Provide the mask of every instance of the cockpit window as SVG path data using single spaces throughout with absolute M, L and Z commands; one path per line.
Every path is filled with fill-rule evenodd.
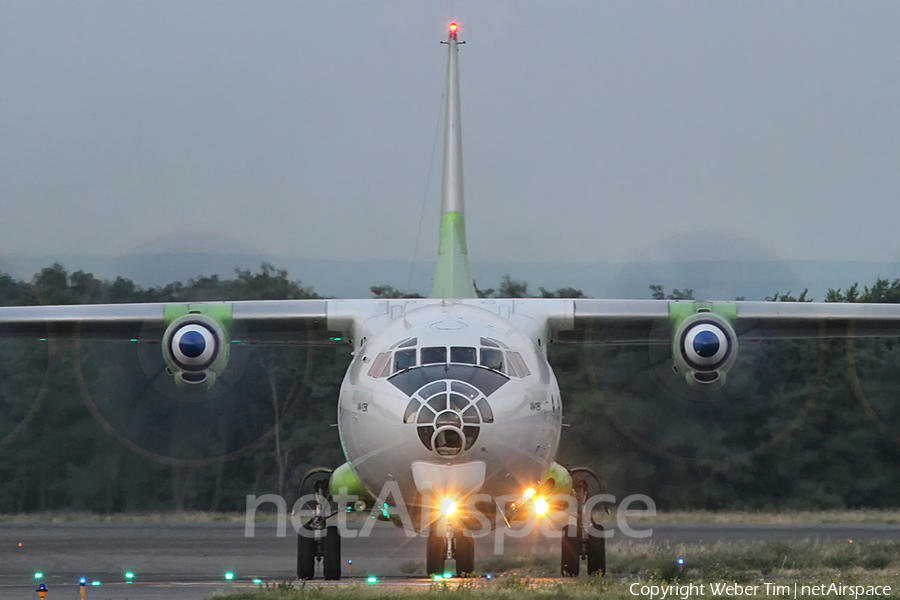
M 442 346 L 440 347 L 430 347 L 422 348 L 421 353 L 421 363 L 424 364 L 447 363 L 447 348 Z
M 410 349 L 408 350 L 400 350 L 395 353 L 394 364 L 394 372 L 396 373 L 412 367 L 416 366 L 416 349 Z
M 530 371 L 525 363 L 524 359 L 519 352 L 509 351 L 507 355 L 510 371 L 515 371 L 518 377 L 526 377 L 530 375 Z
M 484 346 L 496 348 L 499 348 L 499 344 L 492 340 L 491 339 L 482 337 L 480 340 L 481 345 Z
M 389 361 L 391 353 L 389 352 L 383 352 L 378 354 L 368 372 L 368 375 L 372 377 L 380 377 L 385 366 Z
M 476 348 L 472 347 L 450 347 L 450 363 L 477 364 Z
M 480 365 L 503 373 L 503 352 L 498 349 L 481 348 L 481 356 Z
M 398 345 L 398 348 L 405 348 L 414 347 L 417 343 L 417 338 L 412 338 L 403 342 Z

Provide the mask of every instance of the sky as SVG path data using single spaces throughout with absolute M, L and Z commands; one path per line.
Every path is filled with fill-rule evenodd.
M 56 2 L 0 0 L 0 255 L 119 256 L 144 250 L 252 251 L 275 256 L 340 259 L 430 260 L 437 250 L 443 100 L 448 22 L 459 22 L 464 160 L 469 253 L 473 260 L 558 263 L 660 259 L 757 259 L 892 261 L 900 259 L 900 50 L 900 4 L 888 2 L 511 2 L 318 2 Z

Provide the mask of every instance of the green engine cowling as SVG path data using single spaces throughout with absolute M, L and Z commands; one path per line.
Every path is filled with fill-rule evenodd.
M 228 303 L 212 303 L 208 304 L 174 304 L 166 306 L 164 317 L 166 327 L 162 340 L 162 351 L 167 370 L 174 378 L 175 384 L 180 388 L 195 391 L 204 391 L 210 389 L 227 366 L 229 354 L 229 334 L 232 318 L 232 305 Z
M 737 317 L 736 305 L 731 303 L 687 302 L 679 301 L 669 303 L 670 324 L 672 333 L 672 350 L 676 373 L 683 373 L 689 385 L 712 388 L 724 385 L 728 370 L 733 366 L 738 350 L 738 342 L 734 327 Z
M 371 495 L 353 471 L 349 463 L 345 463 L 335 469 L 330 478 L 329 487 L 332 496 L 345 495 L 356 496 L 358 499 L 354 507 L 355 510 L 360 511 L 366 510 L 372 507 L 375 499 Z

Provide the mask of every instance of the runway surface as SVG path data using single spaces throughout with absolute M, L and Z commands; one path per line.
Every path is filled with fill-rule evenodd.
M 288 524 L 286 537 L 278 537 L 275 524 L 257 524 L 254 537 L 246 537 L 244 523 L 55 523 L 38 522 L 30 523 L 0 524 L 0 600 L 32 598 L 38 583 L 33 574 L 40 571 L 50 591 L 46 598 L 78 598 L 78 580 L 83 574 L 88 580 L 87 599 L 199 599 L 218 591 L 252 586 L 254 577 L 268 582 L 293 581 L 295 572 L 296 535 Z M 820 524 L 780 525 L 692 524 L 632 524 L 635 529 L 653 528 L 652 537 L 634 539 L 635 543 L 691 543 L 757 541 L 780 539 L 820 541 L 859 540 L 900 540 L 900 526 L 861 524 L 846 525 Z M 400 571 L 403 563 L 424 563 L 425 538 L 407 537 L 404 531 L 386 523 L 374 523 L 370 536 L 343 539 L 344 575 L 350 575 L 348 560 L 352 560 L 352 581 L 366 586 L 365 576 L 371 574 L 407 585 L 413 582 Z M 493 532 L 476 540 L 476 557 L 484 558 L 496 553 L 511 555 L 558 555 L 558 540 L 550 539 L 536 531 L 523 538 L 515 538 Z M 125 583 L 124 573 L 135 573 L 132 584 Z M 612 541 L 627 539 L 618 531 L 614 531 Z M 358 534 L 361 525 L 352 523 L 349 530 Z M 224 579 L 226 571 L 236 574 L 231 582 Z M 90 586 L 91 581 L 101 581 L 101 586 Z

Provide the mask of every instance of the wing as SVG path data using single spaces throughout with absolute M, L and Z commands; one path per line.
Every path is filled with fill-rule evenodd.
M 545 312 L 551 340 L 556 343 L 597 344 L 671 344 L 675 366 L 691 384 L 719 385 L 736 358 L 740 342 L 773 339 L 805 339 L 879 337 L 900 337 L 900 304 L 773 302 L 711 302 L 644 300 L 605 300 L 575 299 L 561 309 L 559 304 L 547 304 L 546 308 L 556 307 L 556 312 Z M 536 306 L 530 312 L 541 309 Z
M 192 303 L 148 303 L 85 305 L 0 307 L 0 337 L 19 337 L 76 340 L 85 339 L 129 340 L 160 344 L 166 364 L 180 386 L 197 389 L 209 388 L 228 363 L 228 347 L 232 344 L 330 344 L 351 342 L 358 324 L 367 319 L 389 311 L 388 303 L 382 300 L 270 300 L 253 301 Z

